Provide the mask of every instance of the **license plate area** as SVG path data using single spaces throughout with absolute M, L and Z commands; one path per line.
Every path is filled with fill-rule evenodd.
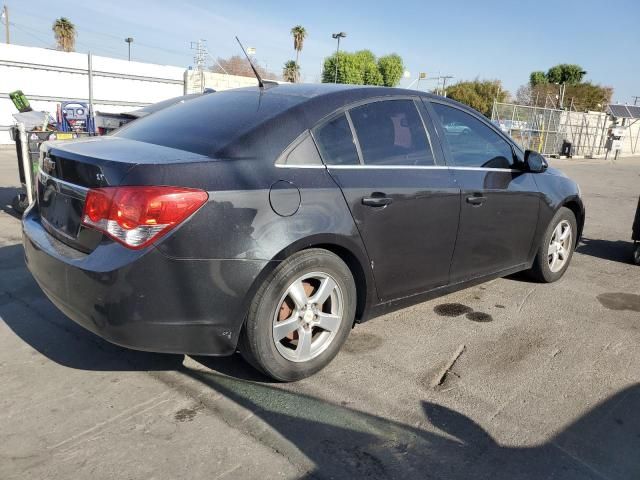
M 72 239 L 76 239 L 80 229 L 84 204 L 84 196 L 50 177 L 39 175 L 39 179 L 37 183 L 38 189 L 38 207 L 40 212 L 41 218 L 45 220 L 49 227 L 52 228 L 63 235 Z

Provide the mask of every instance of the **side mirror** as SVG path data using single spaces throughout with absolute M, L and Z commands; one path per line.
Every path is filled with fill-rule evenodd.
M 524 161 L 527 171 L 534 173 L 540 173 L 544 172 L 548 168 L 548 164 L 546 160 L 542 155 L 537 152 L 530 150 L 526 150 L 525 153 Z

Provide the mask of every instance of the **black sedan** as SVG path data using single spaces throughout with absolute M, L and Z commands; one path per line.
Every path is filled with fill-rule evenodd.
M 410 90 L 332 85 L 282 85 L 232 90 L 204 96 L 149 115 L 107 137 L 49 145 L 43 153 L 37 183 L 37 200 L 22 218 L 26 263 L 48 297 L 69 317 L 109 341 L 138 350 L 224 356 L 239 351 L 250 363 L 277 380 L 290 381 L 309 376 L 331 362 L 355 324 L 389 311 L 491 279 L 527 269 L 538 281 L 553 282 L 565 273 L 586 218 L 577 183 L 550 167 L 538 153 L 523 150 L 477 112 L 450 100 Z

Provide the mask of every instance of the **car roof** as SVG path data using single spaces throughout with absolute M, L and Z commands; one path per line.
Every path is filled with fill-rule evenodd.
M 335 84 L 284 84 L 247 87 L 222 91 L 209 95 L 205 95 L 168 107 L 125 126 L 113 135 L 135 140 L 174 148 L 221 159 L 261 157 L 273 161 L 292 142 L 306 130 L 310 129 L 323 119 L 341 109 L 358 102 L 376 98 L 407 96 L 444 100 L 448 103 L 457 103 L 419 91 L 387 87 Z
M 236 89 L 234 91 L 254 91 L 259 94 L 266 95 L 283 95 L 299 97 L 310 99 L 322 96 L 339 96 L 346 99 L 351 96 L 361 98 L 363 93 L 371 96 L 408 95 L 434 96 L 422 91 L 412 90 L 393 87 L 388 87 L 365 85 L 337 84 L 331 83 L 301 83 L 299 84 L 286 84 L 270 85 L 262 89 L 255 87 L 247 87 Z

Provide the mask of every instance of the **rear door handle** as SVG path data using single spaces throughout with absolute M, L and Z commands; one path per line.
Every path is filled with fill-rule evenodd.
M 466 198 L 466 202 L 470 204 L 475 206 L 479 206 L 483 204 L 486 199 L 487 198 L 483 196 L 478 194 L 474 194 Z
M 392 203 L 393 199 L 383 194 L 376 194 L 377 192 L 373 194 L 374 196 L 362 198 L 362 204 L 365 205 L 375 207 L 383 207 L 388 205 Z

